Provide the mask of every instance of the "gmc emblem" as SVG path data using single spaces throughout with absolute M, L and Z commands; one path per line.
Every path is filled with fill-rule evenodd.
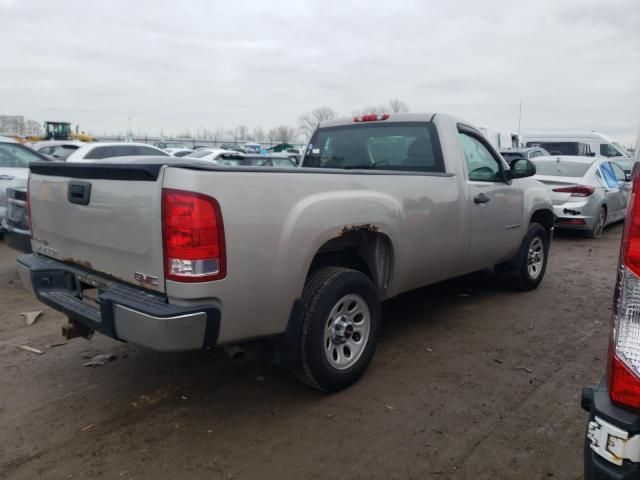
M 143 284 L 157 286 L 159 285 L 159 281 L 158 277 L 137 272 L 135 272 L 134 275 L 134 279 L 138 282 Z

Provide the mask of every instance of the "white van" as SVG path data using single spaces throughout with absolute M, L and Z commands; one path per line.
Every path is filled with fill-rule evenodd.
M 493 147 L 497 150 L 516 148 L 520 147 L 519 139 L 517 134 L 506 130 L 501 130 L 486 126 L 480 126 L 479 129 L 484 135 Z
M 577 155 L 585 155 L 585 145 L 589 146 L 587 154 L 591 153 L 593 155 L 607 157 L 619 164 L 626 172 L 631 172 L 633 161 L 630 154 L 620 145 L 604 134 L 594 131 L 574 131 L 568 132 L 564 132 L 527 132 L 523 134 L 523 141 L 527 147 L 540 147 L 544 148 L 552 154 Z M 573 153 L 569 150 L 578 148 L 580 152 Z

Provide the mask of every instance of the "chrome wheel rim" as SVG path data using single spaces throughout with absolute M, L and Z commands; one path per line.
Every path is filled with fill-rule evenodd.
M 369 338 L 371 322 L 371 314 L 367 302 L 358 294 L 349 294 L 338 300 L 332 309 L 325 323 L 323 342 L 323 349 L 327 360 L 332 367 L 339 370 L 343 370 L 351 367 L 357 362 L 363 353 Z
M 599 238 L 602 234 L 604 229 L 604 225 L 605 215 L 603 210 L 601 209 L 596 220 L 595 236 Z
M 539 277 L 542 271 L 544 260 L 544 243 L 540 237 L 536 236 L 531 242 L 529 247 L 528 256 L 528 260 L 527 265 L 530 278 L 535 280 Z

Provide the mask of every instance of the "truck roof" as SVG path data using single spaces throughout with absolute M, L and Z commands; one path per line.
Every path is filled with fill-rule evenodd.
M 376 123 L 406 122 L 428 122 L 432 120 L 434 113 L 388 113 L 389 117 L 385 120 L 380 120 Z M 358 115 L 347 117 L 343 117 L 336 119 L 326 121 L 319 123 L 319 128 L 332 127 L 337 126 L 350 125 L 354 125 L 354 117 L 360 116 Z M 370 122 L 362 122 L 365 123 L 374 123 L 377 121 L 372 121 Z

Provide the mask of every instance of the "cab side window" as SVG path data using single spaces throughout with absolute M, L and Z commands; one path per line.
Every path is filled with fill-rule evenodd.
M 459 135 L 464 151 L 469 180 L 491 182 L 503 181 L 502 166 L 497 158 L 494 157 L 486 146 L 479 140 L 473 136 L 460 130 Z

